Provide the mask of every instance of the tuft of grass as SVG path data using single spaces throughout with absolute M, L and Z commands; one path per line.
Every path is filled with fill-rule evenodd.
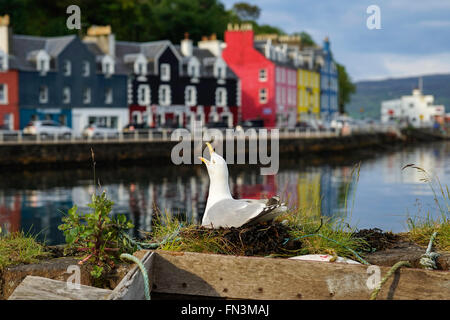
M 45 250 L 43 245 L 37 242 L 36 238 L 23 232 L 17 232 L 6 235 L 0 235 L 0 271 L 7 267 L 8 267 L 20 264 L 28 264 L 37 262 L 48 254 Z
M 450 251 L 450 194 L 448 185 L 442 185 L 438 177 L 436 176 L 432 176 L 424 169 L 413 164 L 408 164 L 402 168 L 402 170 L 409 168 L 415 169 L 422 175 L 420 180 L 429 186 L 433 193 L 435 203 L 438 216 L 435 218 L 429 210 L 423 217 L 414 216 L 407 219 L 407 224 L 408 230 L 407 237 L 412 241 L 419 245 L 426 247 L 428 244 L 432 234 L 437 231 L 436 239 L 433 244 L 437 249 L 445 251 Z

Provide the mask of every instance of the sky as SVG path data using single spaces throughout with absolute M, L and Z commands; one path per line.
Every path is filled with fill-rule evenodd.
M 304 31 L 308 32 L 318 44 L 322 44 L 324 37 L 329 37 L 333 54 L 336 61 L 344 65 L 353 81 L 393 78 L 441 73 L 450 73 L 450 0 L 387 0 L 381 1 L 371 0 L 221 0 L 229 10 L 234 3 L 242 1 L 258 5 L 261 9 L 261 13 L 258 23 L 274 25 L 289 33 Z M 380 10 L 381 29 L 374 29 L 370 30 L 367 26 L 367 20 L 372 16 L 373 12 L 367 13 L 367 8 L 372 5 L 377 5 Z

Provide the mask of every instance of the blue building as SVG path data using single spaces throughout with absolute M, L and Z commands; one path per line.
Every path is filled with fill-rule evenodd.
M 321 94 L 320 101 L 320 106 L 321 118 L 328 121 L 332 119 L 337 115 L 338 111 L 338 74 L 336 64 L 334 60 L 331 52 L 329 39 L 325 38 L 321 54 L 323 59 L 323 64 L 320 71 Z
M 75 135 L 79 135 L 90 122 L 101 122 L 110 127 L 120 128 L 128 123 L 127 98 L 126 90 L 127 84 L 127 75 L 116 71 L 114 57 L 103 53 L 95 44 L 85 44 L 75 35 L 56 37 L 41 37 L 18 35 L 12 35 L 12 55 L 19 72 L 19 101 L 20 129 L 24 128 L 31 120 L 53 120 L 72 128 Z

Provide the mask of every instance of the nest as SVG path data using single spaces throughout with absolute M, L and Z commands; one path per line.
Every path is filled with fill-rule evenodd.
M 384 232 L 376 227 L 372 229 L 363 229 L 354 234 L 353 237 L 358 238 L 362 238 L 367 242 L 371 249 L 370 251 L 379 251 L 391 248 L 397 243 L 400 237 L 392 232 Z
M 223 248 L 226 253 L 238 255 L 251 256 L 284 255 L 288 251 L 299 250 L 302 246 L 302 242 L 289 240 L 289 235 L 290 227 L 279 223 L 270 224 L 258 224 L 236 228 L 227 228 L 213 229 L 197 226 L 180 231 L 180 235 L 182 239 L 219 239 L 223 244 Z M 217 253 L 225 253 L 220 251 Z

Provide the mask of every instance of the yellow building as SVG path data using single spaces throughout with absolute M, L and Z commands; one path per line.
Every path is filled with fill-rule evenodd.
M 301 211 L 305 216 L 321 216 L 321 174 L 318 170 L 314 170 L 310 172 L 303 172 L 298 174 L 297 187 L 297 209 Z
M 297 120 L 318 119 L 320 116 L 320 73 L 312 70 L 304 69 L 298 69 L 297 75 L 298 75 L 297 83 L 298 85 L 297 103 L 298 111 L 297 109 L 298 118 Z

